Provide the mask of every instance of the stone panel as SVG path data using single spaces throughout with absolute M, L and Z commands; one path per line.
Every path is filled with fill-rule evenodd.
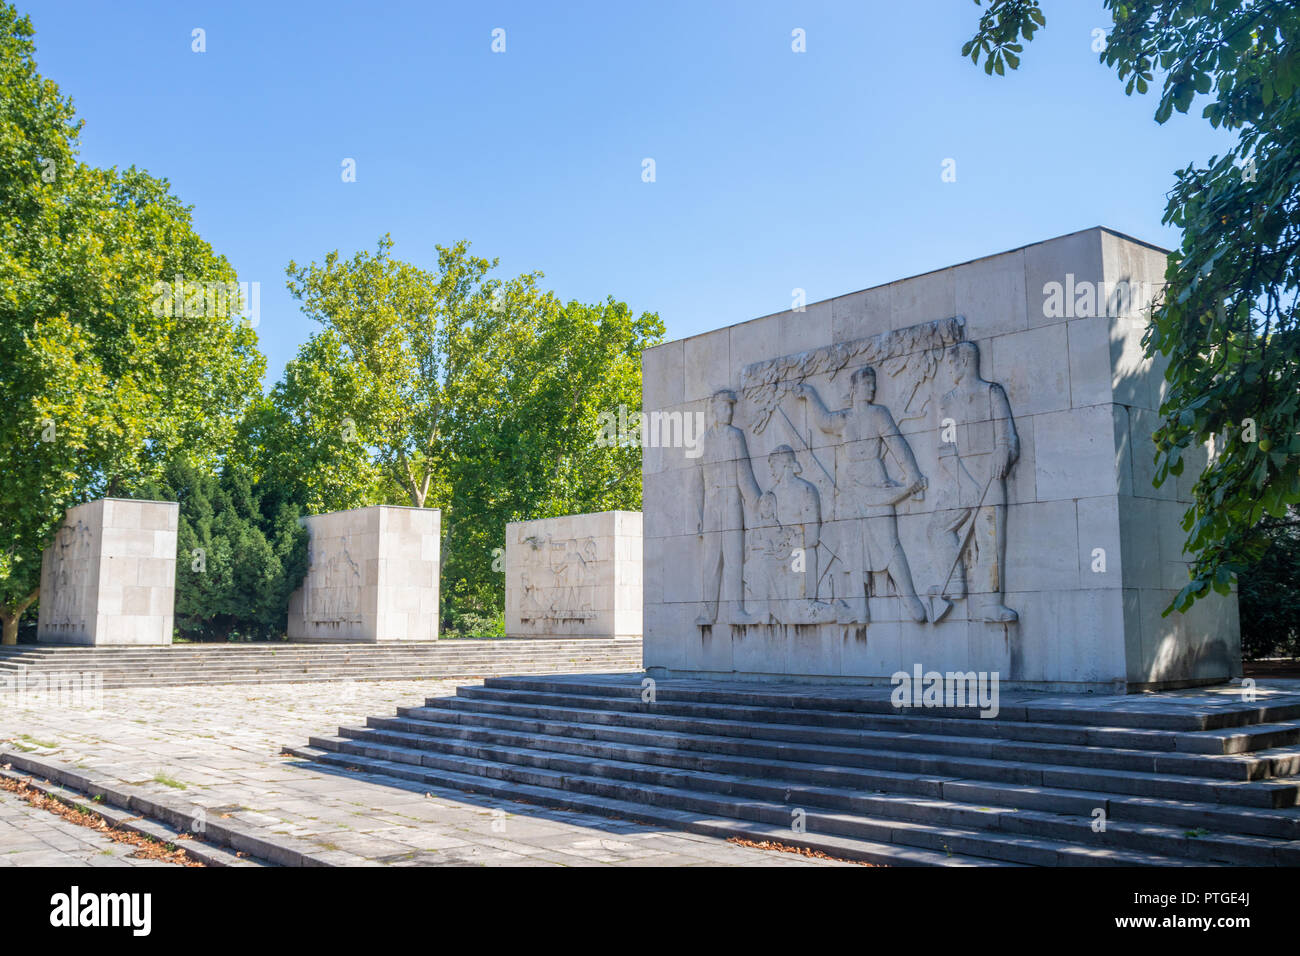
M 609 511 L 508 523 L 506 529 L 505 569 L 506 585 L 506 628 L 508 637 L 533 638 L 578 637 L 604 638 L 641 636 L 643 579 L 642 518 L 641 512 Z
M 310 534 L 309 569 L 303 583 L 290 598 L 288 633 L 290 640 L 325 643 L 370 643 L 432 641 L 438 638 L 440 510 L 390 506 L 374 506 L 302 518 Z

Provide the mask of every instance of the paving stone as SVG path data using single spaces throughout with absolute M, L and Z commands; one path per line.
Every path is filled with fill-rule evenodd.
M 0 750 L 24 754 L 24 736 L 57 744 L 41 758 L 81 775 L 96 774 L 112 784 L 103 788 L 128 801 L 133 794 L 145 795 L 192 815 L 203 809 L 210 826 L 236 824 L 266 840 L 303 847 L 319 865 L 577 865 L 586 858 L 559 849 L 562 841 L 611 840 L 626 844 L 645 833 L 676 839 L 659 847 L 659 854 L 682 865 L 788 865 L 781 854 L 737 847 L 719 839 L 690 835 L 684 840 L 669 829 L 416 784 L 406 788 L 322 772 L 281 756 L 284 744 L 340 724 L 364 722 L 366 715 L 422 704 L 427 697 L 452 694 L 466 679 L 357 682 L 345 700 L 336 683 L 107 689 L 95 711 L 62 710 L 0 701 Z M 0 811 L 0 865 L 111 865 L 93 858 L 98 851 L 63 852 L 31 839 L 28 821 L 14 822 Z M 162 772 L 188 784 L 183 791 L 153 781 Z M 506 833 L 492 833 L 495 809 L 506 810 Z M 612 856 L 618 866 L 630 862 L 625 853 Z

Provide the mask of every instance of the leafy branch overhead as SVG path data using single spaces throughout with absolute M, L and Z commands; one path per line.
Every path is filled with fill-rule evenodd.
M 1180 248 L 1168 258 L 1165 293 L 1155 309 L 1145 339 L 1148 356 L 1166 361 L 1162 424 L 1155 433 L 1157 484 L 1181 473 L 1188 455 L 1209 456 L 1209 464 L 1197 480 L 1185 519 L 1186 549 L 1195 555 L 1191 578 L 1170 607 L 1185 610 L 1210 588 L 1227 594 L 1233 578 L 1257 562 L 1300 497 L 1300 173 L 1300 75 L 1296 43 L 1300 33 L 1300 6 L 1285 0 L 1243 3 L 1238 0 L 1105 0 L 1113 22 L 1099 60 L 1125 81 L 1125 93 L 1158 91 L 1155 120 L 1163 125 L 1175 112 L 1188 113 L 1199 96 L 1206 100 L 1200 115 L 1213 126 L 1237 133 L 1227 153 L 1177 170 L 1162 221 L 1182 230 Z M 962 50 L 976 62 L 984 55 L 986 72 L 1002 73 L 999 63 L 1019 66 L 1017 37 L 1029 38 L 1045 21 L 1033 0 L 992 0 L 983 11 L 976 36 Z

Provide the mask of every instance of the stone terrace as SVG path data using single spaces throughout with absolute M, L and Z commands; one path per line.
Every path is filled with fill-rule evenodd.
M 735 845 L 712 837 L 427 786 L 401 784 L 358 773 L 314 769 L 281 755 L 283 744 L 405 704 L 416 705 L 428 697 L 453 694 L 467 679 L 132 689 L 106 691 L 99 711 L 61 710 L 0 700 L 0 765 L 15 757 L 33 758 L 111 780 L 117 788 L 195 815 L 202 808 L 208 820 L 237 822 L 288 849 L 306 854 L 315 862 L 351 865 L 837 865 L 829 861 Z

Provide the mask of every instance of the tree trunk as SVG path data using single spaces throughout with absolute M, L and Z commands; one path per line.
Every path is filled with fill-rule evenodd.
M 23 614 L 39 597 L 39 587 L 21 601 L 12 607 L 0 607 L 0 623 L 4 627 L 0 634 L 0 646 L 11 646 L 17 644 L 18 626 Z

